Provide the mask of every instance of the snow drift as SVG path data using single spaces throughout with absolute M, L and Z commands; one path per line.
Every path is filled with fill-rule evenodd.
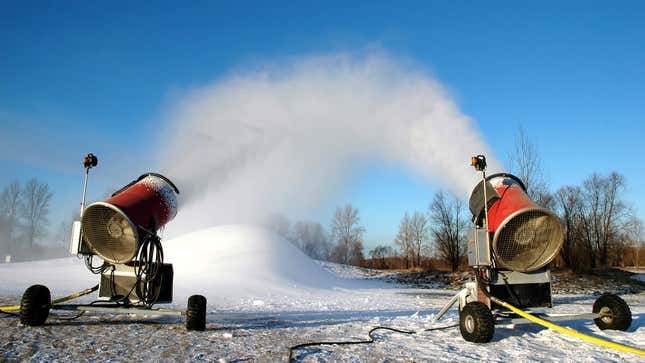
M 69 294 L 87 288 L 94 286 L 98 283 L 98 279 L 87 270 L 82 260 L 75 257 L 70 257 L 29 262 L 25 262 L 5 264 L 0 264 L 0 295 L 9 296 L 21 296 L 28 287 L 35 284 L 39 284 L 46 285 L 51 291 L 54 298 Z
M 308 289 L 332 289 L 336 287 L 345 287 L 356 286 L 356 282 L 339 278 L 328 272 L 285 239 L 264 228 L 246 225 L 227 225 L 200 230 L 164 242 L 164 252 L 167 261 L 174 265 L 176 291 L 190 294 L 199 293 L 215 299 L 223 297 L 231 298 L 264 297 L 283 294 L 294 295 Z
M 339 278 L 323 268 L 283 238 L 263 228 L 246 225 L 230 225 L 210 228 L 194 232 L 163 242 L 165 261 L 174 265 L 174 302 L 181 307 L 189 295 L 201 294 L 206 296 L 210 304 L 227 303 L 248 299 L 252 302 L 269 302 L 322 290 L 332 290 L 336 288 L 365 287 L 374 286 L 379 283 Z M 0 295 L 11 296 L 20 296 L 29 285 L 43 284 L 49 287 L 55 298 L 95 285 L 99 280 L 85 268 L 82 260 L 71 257 L 61 259 L 0 265 Z

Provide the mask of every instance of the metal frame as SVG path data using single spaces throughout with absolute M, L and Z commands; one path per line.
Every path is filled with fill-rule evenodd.
M 111 313 L 118 314 L 150 315 L 155 315 L 186 316 L 186 311 L 169 309 L 133 307 L 119 306 L 92 305 L 84 304 L 67 304 L 65 305 L 53 305 L 49 308 L 52 310 L 79 311 L 88 312 Z
M 593 320 L 598 318 L 602 318 L 604 315 L 593 313 L 584 313 L 580 314 L 556 314 L 552 315 L 546 314 L 532 314 L 550 322 L 563 321 L 568 321 L 585 319 Z M 521 317 L 517 318 L 505 317 L 496 318 L 496 325 L 500 325 L 513 324 L 517 325 L 524 324 L 533 324 L 533 322 Z
M 434 318 L 433 323 L 438 321 L 459 301 L 459 311 L 469 302 L 478 300 L 468 298 L 476 296 L 477 287 L 475 282 L 470 282 L 466 283 L 466 287 L 461 290 L 449 300 Z M 602 314 L 593 313 L 571 314 L 558 314 L 534 313 L 533 315 L 552 322 L 561 321 L 567 321 L 585 319 L 593 320 L 605 316 Z M 521 317 L 512 317 L 499 314 L 500 309 L 495 309 L 491 311 L 495 319 L 495 325 L 520 324 L 530 324 L 533 322 Z

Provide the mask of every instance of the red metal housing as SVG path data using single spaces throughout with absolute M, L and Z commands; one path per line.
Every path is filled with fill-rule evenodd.
M 134 181 L 115 193 L 112 197 L 103 202 L 91 203 L 83 212 L 81 223 L 83 240 L 89 245 L 93 253 L 112 263 L 127 263 L 135 257 L 141 241 L 148 233 L 155 234 L 157 230 L 174 218 L 177 212 L 177 200 L 176 196 L 179 192 L 172 182 L 160 174 L 149 173 L 141 176 L 138 180 Z
M 526 272 L 534 271 L 548 264 L 558 254 L 563 242 L 563 229 L 557 216 L 552 212 L 540 206 L 529 198 L 521 181 L 515 176 L 508 174 L 495 174 L 488 177 L 484 188 L 482 182 L 475 189 L 471 198 L 471 210 L 476 217 L 476 224 L 484 221 L 478 216 L 483 216 L 483 192 L 485 187 L 488 208 L 487 219 L 489 232 L 492 236 L 492 249 L 496 265 L 513 271 Z

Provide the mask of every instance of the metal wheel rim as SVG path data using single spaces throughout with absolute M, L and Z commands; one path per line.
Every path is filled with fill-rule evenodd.
M 605 306 L 606 307 L 602 307 L 599 313 L 599 314 L 601 317 L 601 319 L 604 323 L 609 324 L 613 321 L 613 314 L 610 308 Z
M 464 320 L 464 326 L 467 332 L 469 333 L 473 333 L 475 330 L 475 322 L 474 318 L 470 315 L 467 315 Z

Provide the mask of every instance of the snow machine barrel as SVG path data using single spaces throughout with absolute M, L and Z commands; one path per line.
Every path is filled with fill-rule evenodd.
M 530 199 L 526 192 L 526 188 L 520 179 L 511 174 L 499 173 L 486 177 L 486 193 L 488 212 L 487 216 L 489 233 L 493 234 L 492 241 L 492 247 L 496 262 L 499 266 L 513 271 L 526 272 L 534 271 L 546 265 L 555 258 L 563 243 L 563 230 L 559 220 L 553 212 L 540 206 Z M 484 180 L 476 186 L 471 194 L 469 205 L 476 225 L 483 226 L 485 210 L 484 202 Z
M 121 264 L 131 261 L 136 255 L 141 241 L 147 234 L 154 233 L 175 217 L 177 210 L 177 195 L 179 191 L 171 181 L 162 175 L 148 172 L 115 193 L 107 200 L 90 204 L 83 212 L 81 223 L 83 237 L 94 253 L 110 263 Z

